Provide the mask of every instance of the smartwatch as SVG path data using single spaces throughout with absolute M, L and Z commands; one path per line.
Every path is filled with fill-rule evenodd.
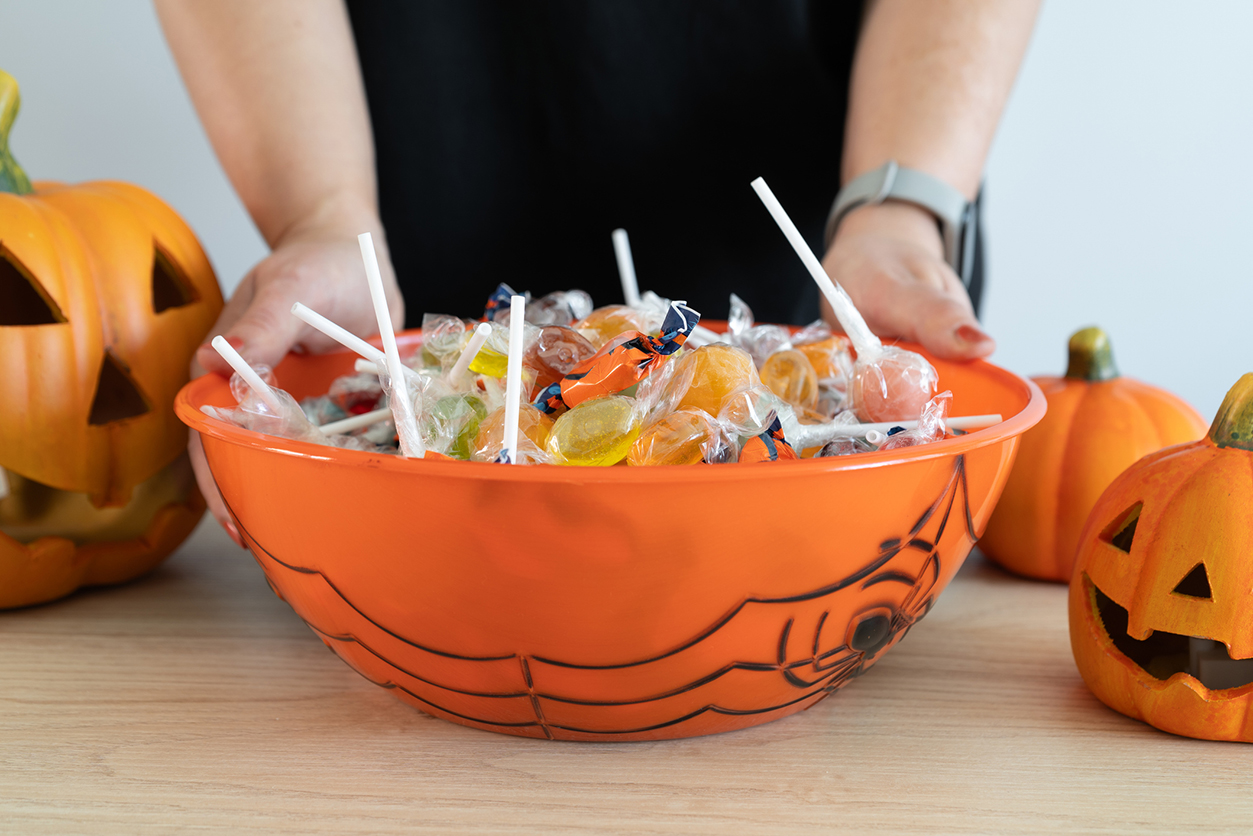
M 955 271 L 965 286 L 969 287 L 973 270 L 977 216 L 974 203 L 967 201 L 964 195 L 951 185 L 924 172 L 901 166 L 896 161 L 889 161 L 882 166 L 858 176 L 843 187 L 838 194 L 825 227 L 824 243 L 829 248 L 841 220 L 850 212 L 859 207 L 879 204 L 890 199 L 914 204 L 928 211 L 937 219 L 943 242 L 945 260 Z

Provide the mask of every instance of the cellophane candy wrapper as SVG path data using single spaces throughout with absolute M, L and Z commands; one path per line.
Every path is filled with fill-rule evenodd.
M 473 395 L 457 393 L 452 393 L 433 399 L 423 398 L 425 408 L 418 415 L 419 426 L 427 450 L 431 450 L 456 459 L 469 460 L 482 420 L 488 416 L 488 410 L 482 399 Z
M 764 324 L 754 326 L 732 340 L 733 344 L 745 350 L 753 359 L 756 366 L 761 369 L 771 355 L 792 348 L 791 338 L 787 329 L 777 325 Z
M 852 385 L 849 393 L 851 405 L 861 420 L 868 422 L 886 422 L 912 419 L 933 396 L 938 385 L 938 374 L 932 365 L 921 355 L 895 346 L 887 346 L 866 357 L 859 356 L 854 363 Z
M 828 326 L 822 321 L 816 321 L 792 336 L 793 347 L 805 354 L 812 364 L 818 379 L 818 400 L 813 409 L 825 418 L 830 419 L 847 408 L 848 393 L 853 371 L 853 359 L 851 351 L 851 340 L 842 335 L 833 334 Z
M 737 462 L 741 453 L 740 436 L 724 422 L 715 419 L 713 432 L 710 436 L 702 445 L 703 461 L 708 464 L 728 464 Z
M 377 374 L 363 373 L 343 376 L 334 380 L 329 389 L 327 395 L 346 415 L 359 415 L 380 408 L 383 397 L 383 390 Z
M 526 321 L 537 326 L 569 326 L 589 315 L 593 309 L 592 299 L 589 294 L 582 290 L 553 291 L 532 303 L 526 305 Z M 496 315 L 496 321 L 508 326 L 510 318 L 509 308 Z
M 508 371 L 509 327 L 495 320 L 491 325 L 491 333 L 482 347 L 469 364 L 469 369 L 472 373 L 503 379 Z M 523 339 L 524 357 L 527 349 L 542 329 L 525 322 Z M 459 351 L 447 365 L 451 367 L 459 355 Z
M 426 391 L 432 386 L 432 378 L 419 372 L 416 381 L 410 379 L 408 375 L 403 375 L 401 381 L 394 381 L 383 368 L 377 377 L 394 415 L 398 407 L 394 401 L 398 396 L 407 400 L 413 412 L 416 427 L 406 425 L 400 421 L 395 422 L 401 453 L 427 449 L 422 437 L 423 430 L 421 421 L 425 399 L 431 395 Z M 399 387 L 393 385 L 399 382 Z
M 635 466 L 698 464 L 706 460 L 706 454 L 711 445 L 716 445 L 720 435 L 716 419 L 703 410 L 692 408 L 685 408 L 663 415 L 645 426 L 631 448 L 627 458 L 628 464 Z
M 787 329 L 776 325 L 755 325 L 753 312 L 746 302 L 735 294 L 731 294 L 728 321 L 727 337 L 730 344 L 745 350 L 752 358 L 756 367 L 760 369 L 772 353 L 792 348 L 791 337 Z
M 727 322 L 727 334 L 733 338 L 738 337 L 755 324 L 753 312 L 746 302 L 736 294 L 730 293 L 730 307 Z
M 422 320 L 422 349 L 419 355 L 421 366 L 441 367 L 447 359 L 448 366 L 453 364 L 470 335 L 466 324 L 461 318 L 443 314 L 426 313 Z
M 328 395 L 303 399 L 299 404 L 306 417 L 314 426 L 319 426 L 346 418 L 348 414 Z
M 877 448 L 863 438 L 851 437 L 837 437 L 825 443 L 815 457 L 818 458 L 851 455 L 875 451 Z
M 946 422 L 953 395 L 951 391 L 946 390 L 932 398 L 921 411 L 916 428 L 892 434 L 879 446 L 879 450 L 889 450 L 915 446 L 942 440 L 947 432 Z
M 683 363 L 680 358 L 675 358 L 655 369 L 637 385 L 635 396 L 647 424 L 659 417 L 674 412 L 690 386 L 693 375 L 693 368 L 690 363 Z
M 524 351 L 524 364 L 533 371 L 535 376 L 534 385 L 539 388 L 544 388 L 558 381 L 574 371 L 576 367 L 596 354 L 596 348 L 577 331 L 564 325 L 546 325 L 538 329 L 534 338 Z
M 218 408 L 202 405 L 202 411 L 211 417 L 227 421 L 242 428 L 278 437 L 328 446 L 376 451 L 375 445 L 352 436 L 333 435 L 329 437 L 312 424 L 299 404 L 289 393 L 277 387 L 272 370 L 267 365 L 259 364 L 253 367 L 265 382 L 269 384 L 281 407 L 277 412 L 248 386 L 241 376 L 233 374 L 230 380 L 230 388 L 238 403 L 237 408 Z
M 779 411 L 784 405 L 771 390 L 759 383 L 753 383 L 735 390 L 725 401 L 717 417 L 719 421 L 737 435 L 743 437 L 754 437 L 766 432 L 779 415 Z
M 809 359 L 802 351 L 791 348 L 772 353 L 760 368 L 760 381 L 781 398 L 799 408 L 813 410 L 817 407 L 819 396 L 819 385 L 818 376 Z
M 545 448 L 554 423 L 551 417 L 526 404 L 522 404 L 519 413 L 518 445 L 514 462 L 521 464 L 552 464 L 552 459 Z M 495 462 L 500 459 L 504 440 L 504 408 L 503 404 L 481 421 L 470 459 L 477 462 Z

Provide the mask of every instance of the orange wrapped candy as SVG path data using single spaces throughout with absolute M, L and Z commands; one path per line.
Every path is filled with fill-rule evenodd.
M 806 410 L 812 410 L 817 407 L 819 394 L 818 380 L 819 376 L 806 354 L 799 350 L 793 349 L 776 352 L 770 356 L 760 370 L 761 382 L 786 402 Z
M 657 338 L 637 332 L 621 335 L 627 339 L 612 343 L 578 366 L 564 378 L 542 390 L 532 403 L 543 412 L 552 414 L 577 405 L 593 398 L 616 394 L 640 382 L 671 355 L 680 349 L 699 320 L 700 314 L 680 302 L 672 302 Z
M 627 457 L 628 464 L 635 466 L 658 465 L 683 465 L 698 464 L 705 460 L 707 447 L 718 438 L 717 426 L 712 416 L 700 409 L 686 408 L 666 415 L 646 427 L 633 445 Z
M 793 447 L 785 438 L 780 419 L 776 416 L 766 431 L 746 442 L 741 451 L 739 458 L 739 463 L 752 463 L 794 460 L 799 458 Z
M 756 368 L 750 355 L 742 349 L 722 344 L 710 344 L 685 354 L 677 361 L 678 367 L 674 376 L 676 382 L 682 381 L 688 388 L 676 405 L 678 409 L 691 407 L 701 409 L 712 415 L 718 415 L 727 399 L 735 391 L 758 381 Z

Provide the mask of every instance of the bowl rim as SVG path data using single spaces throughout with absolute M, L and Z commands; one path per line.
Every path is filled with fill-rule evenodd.
M 993 426 L 925 445 L 844 456 L 777 462 L 767 466 L 734 463 L 712 467 L 681 465 L 658 465 L 647 467 L 582 467 L 538 464 L 510 467 L 484 462 L 415 459 L 326 446 L 297 440 L 284 439 L 235 426 L 229 422 L 206 415 L 198 408 L 209 401 L 210 393 L 229 387 L 226 378 L 213 372 L 192 380 L 181 388 L 174 401 L 176 415 L 193 431 L 247 449 L 314 461 L 364 465 L 394 473 L 437 476 L 457 476 L 489 481 L 539 483 L 653 483 L 663 473 L 662 481 L 677 484 L 784 478 L 828 472 L 861 470 L 955 456 L 1019 436 L 1042 419 L 1047 408 L 1044 393 L 1034 381 L 982 359 L 966 361 L 966 365 L 984 367 L 982 371 L 1024 388 L 1030 397 L 1022 409 Z M 420 329 L 412 329 L 396 335 L 402 344 L 420 339 Z M 318 356 L 356 355 L 342 348 Z

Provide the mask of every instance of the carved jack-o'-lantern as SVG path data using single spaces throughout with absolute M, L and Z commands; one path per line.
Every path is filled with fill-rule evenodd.
M 85 584 L 121 582 L 151 569 L 184 539 L 204 511 L 185 457 L 186 430 L 172 412 L 173 397 L 187 378 L 191 356 L 222 309 L 222 299 L 213 271 L 191 230 L 169 207 L 141 188 L 113 181 L 72 185 L 31 184 L 8 152 L 8 136 L 19 105 L 16 82 L 0 71 L 0 608 L 51 600 Z
M 1070 628 L 1073 652 L 1081 675 L 1098 698 L 1116 710 L 1169 732 L 1198 738 L 1253 741 L 1253 374 L 1246 374 L 1228 394 L 1205 439 L 1151 453 L 1124 472 L 1099 499 L 1084 531 L 1070 588 Z
M 1167 391 L 1118 374 L 1106 333 L 1094 326 L 1077 331 L 1069 341 L 1069 365 L 1064 377 L 1043 376 L 1033 378 L 1048 399 L 1046 418 L 1024 434 L 1012 473 L 979 545 L 986 556 L 1017 574 L 1048 580 L 1069 582 L 1080 535 L 1091 509 L 1105 488 L 1125 469 L 1141 457 L 1166 446 L 1200 439 L 1206 430 L 1205 421 L 1190 405 Z

